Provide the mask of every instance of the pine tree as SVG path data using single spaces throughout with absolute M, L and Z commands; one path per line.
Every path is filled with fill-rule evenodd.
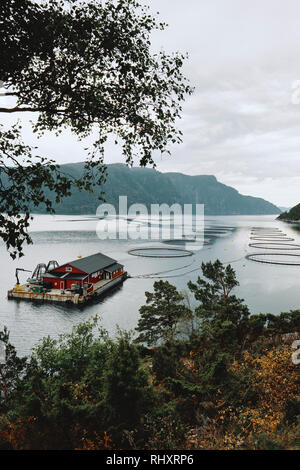
M 140 418 L 146 411 L 152 401 L 151 389 L 146 371 L 142 369 L 139 355 L 138 346 L 131 342 L 129 333 L 123 332 L 117 343 L 115 343 L 107 364 L 104 380 L 104 397 L 105 405 L 108 415 L 108 421 L 112 427 L 112 431 L 125 429 L 129 429 L 138 424 Z
M 201 336 L 207 340 L 213 340 L 226 349 L 233 350 L 238 347 L 243 347 L 243 342 L 245 341 L 249 324 L 249 319 L 250 313 L 248 307 L 243 303 L 243 299 L 237 298 L 231 291 L 239 285 L 235 272 L 231 265 L 224 266 L 218 259 L 214 262 L 202 263 L 202 272 L 207 281 L 199 277 L 196 283 L 189 281 L 188 286 L 194 294 L 196 300 L 200 301 L 200 305 L 196 308 L 195 313 L 200 318 L 200 328 Z
M 172 285 L 167 281 L 161 281 L 154 282 L 154 293 L 145 292 L 147 305 L 140 307 L 140 318 L 136 330 L 140 333 L 137 339 L 140 342 L 145 343 L 149 346 L 154 345 L 160 341 L 165 342 L 169 342 L 175 339 L 179 332 L 180 323 L 192 317 L 191 310 L 184 305 L 184 296 L 177 291 L 176 287 Z

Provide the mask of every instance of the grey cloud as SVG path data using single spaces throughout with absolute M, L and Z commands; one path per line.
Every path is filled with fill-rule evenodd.
M 166 31 L 154 33 L 152 39 L 153 49 L 163 48 L 167 51 L 179 50 L 190 54 L 185 66 L 185 72 L 195 89 L 194 95 L 188 98 L 184 106 L 182 118 L 178 123 L 184 133 L 183 145 L 172 147 L 172 157 L 157 157 L 157 168 L 161 171 L 179 171 L 191 174 L 215 174 L 220 181 L 233 186 L 243 193 L 263 197 L 277 204 L 289 206 L 299 202 L 300 164 L 300 105 L 292 104 L 292 85 L 295 80 L 300 80 L 300 63 L 299 58 L 300 30 L 299 26 L 300 4 L 298 0 L 188 0 L 144 0 L 153 12 L 160 11 L 160 18 L 170 24 Z M 26 122 L 24 134 L 27 141 L 38 145 L 40 151 L 51 157 L 56 157 L 59 162 L 80 161 L 85 155 L 83 149 L 92 139 L 78 144 L 77 139 L 66 131 L 58 139 L 49 133 L 39 141 L 35 141 L 28 123 L 29 116 L 21 118 Z M 120 149 L 108 144 L 106 154 L 106 162 L 122 161 Z M 5 122 L 13 122 L 10 116 Z

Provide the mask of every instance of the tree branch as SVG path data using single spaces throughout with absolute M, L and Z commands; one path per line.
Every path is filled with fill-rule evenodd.
M 7 382 L 5 377 L 2 371 L 1 366 L 0 368 L 0 375 L 2 379 L 3 383 L 2 389 L 4 394 L 4 398 L 5 402 L 8 402 L 8 397 Z
M 2 92 L 4 93 L 0 93 L 0 96 L 19 96 L 19 93 L 15 92 Z
M 0 112 L 8 113 L 19 112 L 36 112 L 43 111 L 43 109 L 29 107 L 27 108 L 21 108 L 17 106 L 13 108 L 0 108 Z

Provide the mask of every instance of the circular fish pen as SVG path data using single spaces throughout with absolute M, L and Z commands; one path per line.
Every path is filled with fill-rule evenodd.
M 191 256 L 194 254 L 192 251 L 184 249 L 178 248 L 164 248 L 148 247 L 146 248 L 137 248 L 129 250 L 128 254 L 135 256 L 154 258 L 175 258 Z
M 276 242 L 256 242 L 252 243 L 249 243 L 249 246 L 254 248 L 270 250 L 269 249 L 281 250 L 288 251 L 300 250 L 300 245 L 296 244 L 288 244 L 281 242 L 276 243 Z
M 252 227 L 250 235 L 250 240 L 249 247 L 264 250 L 264 253 L 251 253 L 246 255 L 246 259 L 256 262 L 268 264 L 300 266 L 300 254 L 290 252 L 300 250 L 300 244 L 287 243 L 289 242 L 293 242 L 295 239 L 282 232 L 279 228 L 263 227 Z M 272 249 L 272 252 L 268 251 Z
M 201 232 L 202 231 L 198 231 L 195 233 L 199 233 L 216 234 L 225 234 L 229 233 L 229 230 L 221 229 L 205 229 Z
M 282 232 L 277 232 L 279 231 L 273 232 L 263 232 L 257 231 L 253 231 L 252 230 L 251 235 L 256 236 L 273 236 L 275 237 L 284 236 L 286 235 Z
M 260 236 L 284 236 L 284 233 L 280 230 L 270 230 L 272 229 L 266 230 L 268 229 L 260 230 L 256 230 L 252 229 L 251 231 L 251 235 Z
M 166 239 L 161 241 L 165 244 L 172 245 L 185 245 L 191 243 L 192 243 L 196 244 L 200 242 L 204 245 L 208 245 L 210 244 L 209 240 L 205 239 L 206 240 L 194 238 L 192 239 Z
M 283 236 L 279 237 L 280 236 L 276 237 L 269 236 L 264 237 L 252 236 L 249 238 L 252 240 L 256 240 L 264 242 L 279 242 L 292 241 L 296 240 L 294 238 L 284 237 Z
M 276 227 L 252 227 L 252 230 L 261 231 L 277 231 L 281 232 L 281 229 L 280 229 Z
M 300 254 L 273 253 L 254 253 L 246 255 L 246 259 L 256 262 L 268 264 L 287 265 L 289 265 L 300 266 Z M 283 259 L 281 258 L 284 257 Z

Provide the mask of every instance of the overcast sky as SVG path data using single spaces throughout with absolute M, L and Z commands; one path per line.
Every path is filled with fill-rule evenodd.
M 172 157 L 157 158 L 157 170 L 162 171 L 178 171 L 188 174 L 214 174 L 220 182 L 234 187 L 244 194 L 262 197 L 278 205 L 288 207 L 300 202 L 300 100 L 297 93 L 300 88 L 300 0 L 143 0 L 155 11 L 159 11 L 161 19 L 170 24 L 166 31 L 157 33 L 153 37 L 153 47 L 173 51 L 189 52 L 189 59 L 185 65 L 185 72 L 196 91 L 186 102 L 180 126 L 184 133 L 184 143 L 172 149 Z M 84 159 L 83 144 L 78 144 L 76 138 L 66 131 L 58 139 L 48 133 L 39 142 L 40 150 L 60 162 L 80 161 Z M 112 147 L 107 148 L 106 163 L 121 161 L 120 152 Z M 33 143 L 29 125 L 26 129 L 26 142 Z M 4 118 L 7 123 L 16 120 L 17 115 Z

